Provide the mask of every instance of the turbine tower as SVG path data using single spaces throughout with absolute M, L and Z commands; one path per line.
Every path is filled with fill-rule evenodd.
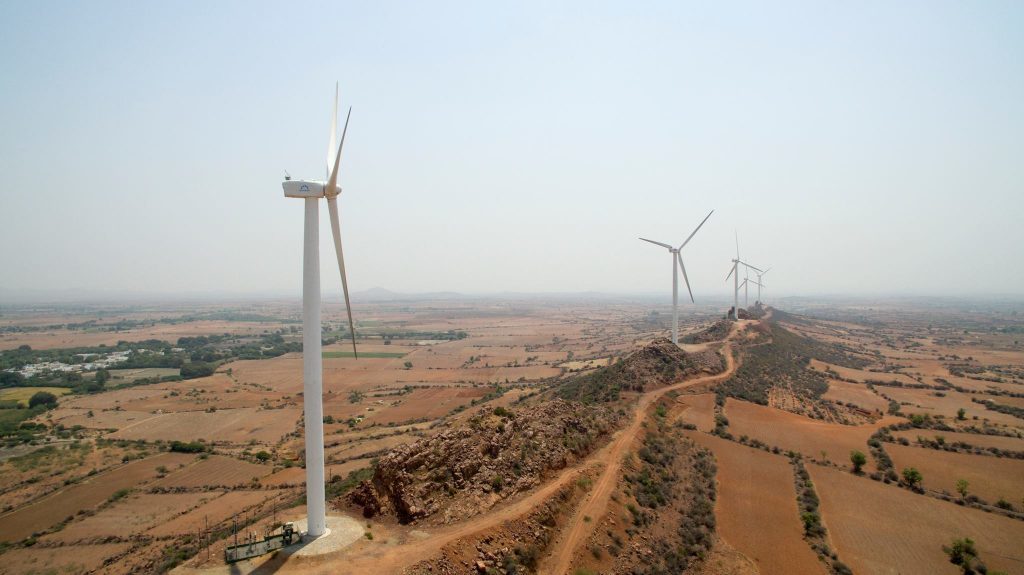
M 319 254 L 319 200 L 326 197 L 347 312 L 354 356 L 357 357 L 353 322 L 343 255 L 336 197 L 342 192 L 337 185 L 340 160 L 351 110 L 349 109 L 340 143 L 335 154 L 338 95 L 337 84 L 336 89 L 327 158 L 327 181 L 303 180 L 292 180 L 288 176 L 282 185 L 285 197 L 305 199 L 303 278 L 303 363 L 307 520 L 307 534 L 315 539 L 326 533 L 326 499 L 325 494 L 322 383 L 321 301 Z
M 734 279 L 734 309 L 733 307 L 734 320 L 739 320 L 738 313 L 738 295 L 740 284 L 738 277 L 739 273 L 739 265 L 745 266 L 748 270 L 750 269 L 763 273 L 763 271 L 756 267 L 740 260 L 738 244 L 738 232 L 736 235 L 736 258 L 731 260 L 733 264 L 729 273 L 726 278 L 726 282 L 731 275 Z M 743 283 L 746 285 L 746 278 Z
M 682 244 L 677 248 L 665 243 L 643 238 L 638 238 L 644 241 L 667 248 L 672 255 L 673 267 L 673 312 L 672 335 L 672 344 L 678 344 L 678 272 L 681 269 L 692 303 L 694 301 L 683 261 L 680 253 L 682 249 L 694 236 L 712 214 L 714 210 L 712 210 Z
M 755 272 L 757 276 L 757 281 L 755 282 L 758 287 L 758 296 L 757 301 L 761 303 L 761 288 L 765 287 L 762 280 L 763 276 L 767 274 L 772 268 L 769 268 L 762 272 Z

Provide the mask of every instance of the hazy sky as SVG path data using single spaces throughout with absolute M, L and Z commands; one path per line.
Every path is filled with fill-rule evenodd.
M 342 227 L 353 290 L 382 286 L 393 290 L 666 292 L 672 283 L 669 253 L 637 240 L 638 235 L 679 244 L 711 208 L 717 211 L 683 253 L 696 295 L 729 295 L 725 279 L 737 229 L 743 258 L 775 269 L 766 277 L 773 295 L 829 293 L 1024 294 L 1024 2 L 730 2 L 726 3 L 390 2 L 275 4 L 212 2 L 3 2 L 0 11 L 0 289 L 173 293 L 300 293 L 303 202 L 283 197 L 280 183 L 286 168 L 296 177 L 322 178 L 333 84 L 340 79 L 342 104 L 355 106 L 343 161 Z M 339 290 L 324 206 L 321 232 L 325 293 Z

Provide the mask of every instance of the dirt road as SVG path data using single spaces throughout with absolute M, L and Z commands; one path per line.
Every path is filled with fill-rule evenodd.
M 579 507 L 569 523 L 562 531 L 561 535 L 551 546 L 557 551 L 542 561 L 538 569 L 539 574 L 561 575 L 568 572 L 575 550 L 585 543 L 599 522 L 595 520 L 603 515 L 615 486 L 625 453 L 631 448 L 644 419 L 648 406 L 667 392 L 695 385 L 717 382 L 728 378 L 735 372 L 736 362 L 733 356 L 731 342 L 727 341 L 722 350 L 726 360 L 726 370 L 720 374 L 696 378 L 649 392 L 640 396 L 630 425 L 622 430 L 599 458 L 591 460 L 603 462 L 605 467 L 590 493 Z M 735 327 L 727 339 L 731 339 L 736 331 Z M 584 521 L 585 517 L 592 517 L 595 521 Z

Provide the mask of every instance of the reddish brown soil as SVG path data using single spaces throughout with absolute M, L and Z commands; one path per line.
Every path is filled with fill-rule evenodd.
M 157 468 L 161 465 L 173 470 L 180 463 L 191 461 L 196 456 L 173 453 L 164 453 L 145 459 L 132 462 L 107 472 L 101 473 L 83 482 L 72 486 L 0 517 L 0 541 L 15 541 L 25 538 L 35 532 L 44 530 L 84 509 L 90 509 L 105 501 L 118 490 L 135 487 L 158 476 Z
M 88 573 L 100 567 L 107 557 L 119 555 L 131 547 L 132 543 L 109 543 L 94 545 L 78 545 L 60 548 L 32 547 L 13 549 L 3 555 L 3 572 L 8 573 L 36 574 L 54 573 L 69 574 Z
M 783 450 L 793 450 L 815 459 L 825 458 L 839 465 L 850 465 L 850 452 L 856 449 L 868 455 L 867 440 L 878 428 L 899 420 L 886 418 L 869 425 L 852 426 L 822 422 L 780 410 L 730 398 L 726 404 L 725 413 L 729 420 L 729 431 L 738 438 L 744 435 L 761 440 L 770 446 L 776 446 Z
M 170 520 L 174 517 L 207 501 L 220 497 L 221 492 L 200 492 L 198 493 L 181 493 L 139 494 L 131 495 L 94 515 L 71 523 L 62 530 L 44 537 L 42 541 L 67 543 L 92 541 L 98 538 L 114 536 L 129 536 Z
M 688 436 L 713 451 L 718 465 L 718 494 L 715 511 L 718 535 L 737 550 L 754 561 L 761 573 L 827 573 L 826 569 L 803 539 L 803 530 L 797 505 L 792 466 L 785 457 L 775 455 L 702 433 L 688 432 Z
M 715 395 L 710 393 L 693 395 L 682 395 L 676 398 L 676 402 L 684 408 L 679 418 L 684 422 L 696 425 L 698 430 L 706 432 L 711 432 L 714 428 L 714 415 Z
M 892 459 L 895 467 L 898 472 L 907 467 L 915 467 L 923 476 L 923 483 L 924 488 L 956 494 L 956 481 L 961 478 L 968 480 L 970 492 L 993 504 L 1001 497 L 1018 507 L 1024 498 L 1024 460 L 948 452 L 925 448 L 888 444 L 884 446 Z
M 260 465 L 218 455 L 214 455 L 203 460 L 199 460 L 184 468 L 171 472 L 168 476 L 153 483 L 154 487 L 166 488 L 185 487 L 218 486 L 231 487 L 248 484 L 255 478 L 259 479 L 268 475 L 273 471 L 269 465 Z
M 1010 573 L 1024 573 L 1024 522 L 958 505 L 834 469 L 807 465 L 817 492 L 821 500 L 821 512 L 833 546 L 842 560 L 856 573 L 923 575 L 941 574 L 954 575 L 960 571 L 942 551 L 942 545 L 949 545 L 954 538 L 969 537 L 975 541 L 981 557 L 991 570 L 1001 570 Z
M 828 400 L 844 404 L 851 403 L 863 409 L 876 412 L 886 413 L 888 406 L 888 401 L 874 393 L 862 384 L 854 384 L 830 378 L 828 382 L 829 388 L 823 397 Z

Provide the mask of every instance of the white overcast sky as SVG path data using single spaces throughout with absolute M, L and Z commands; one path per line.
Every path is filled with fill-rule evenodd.
M 774 269 L 767 278 L 773 294 L 1024 294 L 1024 2 L 948 2 L 421 2 L 297 3 L 211 2 L 26 2 L 0 1 L 0 290 L 176 293 L 298 294 L 301 282 L 303 202 L 283 197 L 280 184 L 285 168 L 297 177 L 322 178 L 333 84 L 339 79 L 343 106 L 355 106 L 343 163 L 342 225 L 352 289 L 382 286 L 395 291 L 667 293 L 671 280 L 669 253 L 637 240 L 638 235 L 679 244 L 711 208 L 716 212 L 683 253 L 695 294 L 723 296 L 736 229 L 743 258 Z M 339 290 L 325 209 L 322 222 L 324 291 Z

